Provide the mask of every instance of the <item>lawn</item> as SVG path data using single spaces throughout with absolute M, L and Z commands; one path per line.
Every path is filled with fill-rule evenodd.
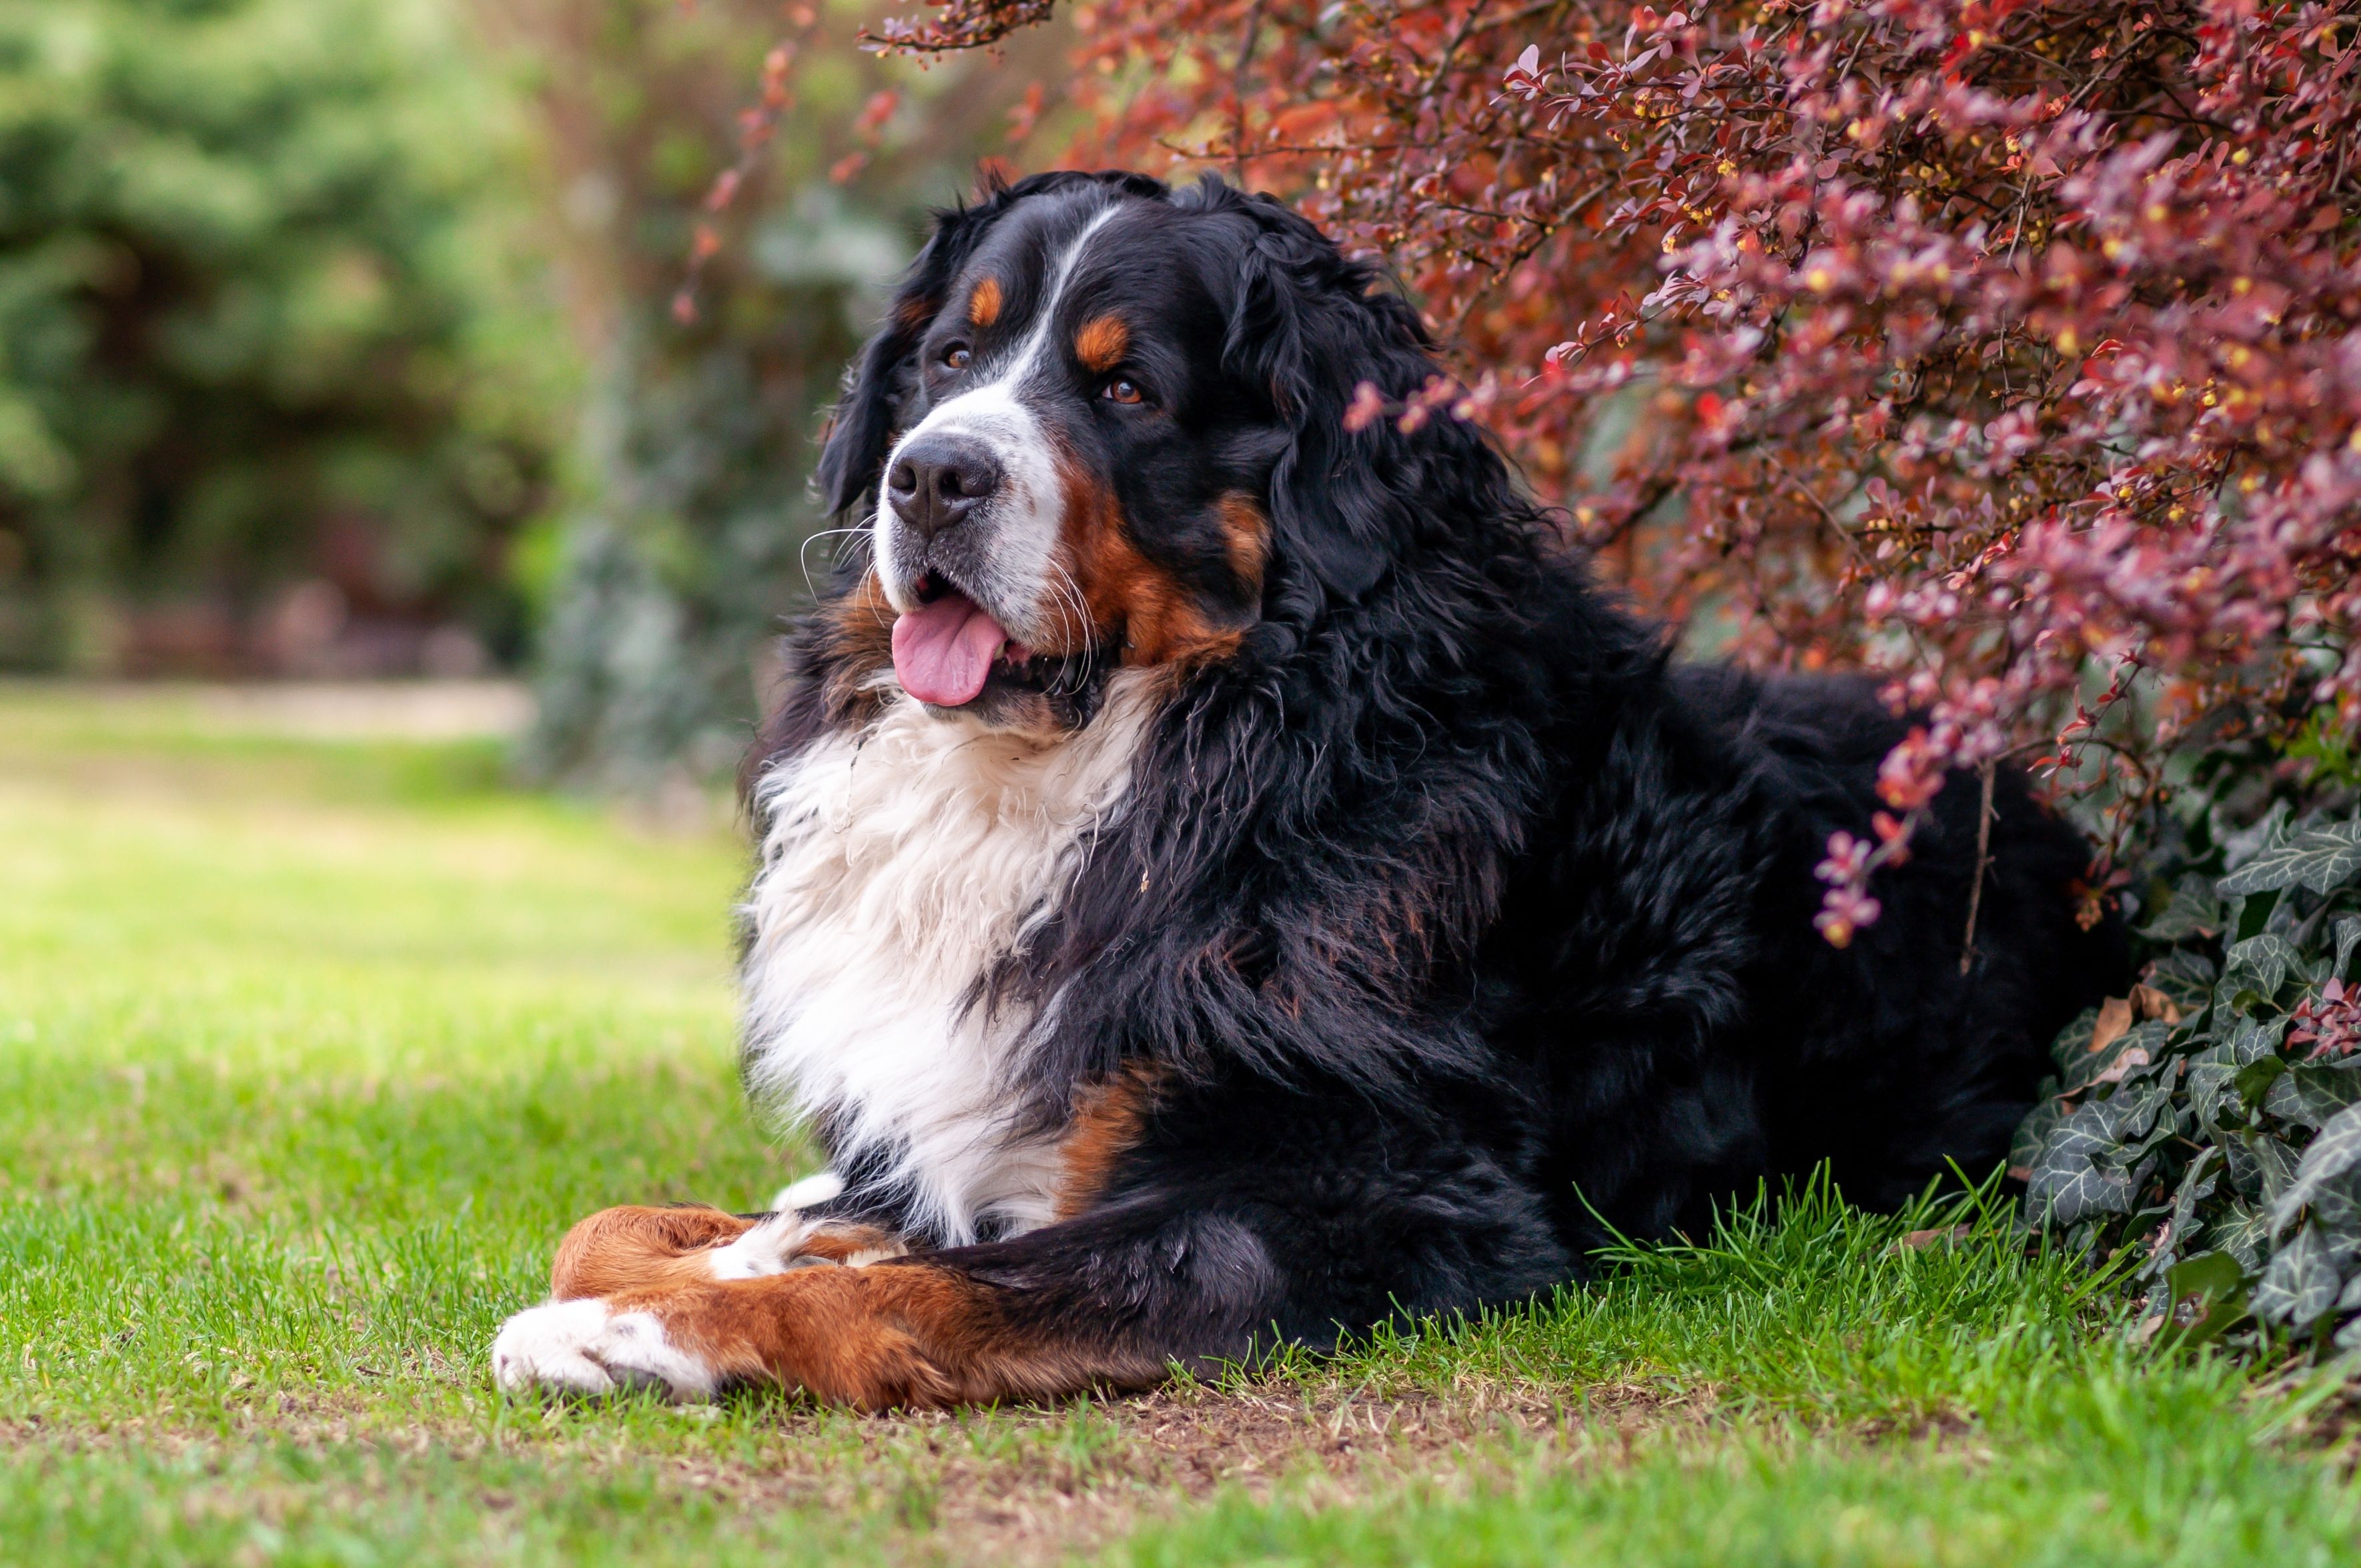
M 811 1164 L 808 1152 L 747 1116 L 731 1066 L 728 915 L 742 850 L 720 827 L 662 828 L 505 786 L 496 742 L 310 737 L 171 693 L 131 698 L 0 687 L 0 1562 L 13 1563 L 856 1563 L 1087 1558 L 1119 1563 L 2324 1563 L 2361 1561 L 2361 1493 L 2340 1385 L 2306 1367 L 2264 1371 L 2137 1346 L 2073 1260 L 2026 1255 L 1993 1206 L 1874 1220 L 1818 1193 L 1694 1246 L 1635 1254 L 1598 1284 L 1524 1313 L 1143 1398 L 949 1417 L 860 1419 L 762 1398 L 699 1409 L 506 1402 L 490 1387 L 484 1352 L 502 1315 L 536 1299 L 550 1246 L 569 1219 L 605 1202 L 687 1198 L 747 1207 Z M 1918 1247 L 1905 1232 L 1966 1225 Z

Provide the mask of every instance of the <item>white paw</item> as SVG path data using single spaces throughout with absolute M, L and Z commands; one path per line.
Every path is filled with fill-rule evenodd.
M 774 1211 L 786 1212 L 811 1207 L 833 1200 L 844 1190 L 843 1179 L 832 1170 L 823 1170 L 795 1181 L 782 1189 L 774 1198 L 771 1206 Z
M 517 1394 L 537 1388 L 589 1397 L 634 1388 L 653 1388 L 677 1401 L 703 1400 L 713 1394 L 717 1380 L 705 1363 L 668 1343 L 657 1318 L 645 1311 L 613 1312 L 602 1300 L 586 1299 L 544 1304 L 516 1314 L 504 1324 L 491 1347 L 495 1380 L 502 1389 Z

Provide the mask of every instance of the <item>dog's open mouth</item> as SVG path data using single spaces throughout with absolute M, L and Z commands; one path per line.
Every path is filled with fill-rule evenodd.
M 892 631 L 892 655 L 896 676 L 906 693 L 933 706 L 958 707 L 972 702 L 991 685 L 1035 691 L 1056 696 L 1072 696 L 1089 682 L 1097 660 L 1086 654 L 1042 653 L 1014 639 L 988 611 L 935 573 L 928 572 L 913 587 L 919 607 L 896 618 Z

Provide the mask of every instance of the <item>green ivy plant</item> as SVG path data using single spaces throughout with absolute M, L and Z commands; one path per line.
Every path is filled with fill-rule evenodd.
M 2053 1044 L 2059 1072 L 2019 1132 L 2011 1165 L 2026 1182 L 2027 1221 L 2118 1265 L 2147 1298 L 2141 1332 L 2193 1341 L 2232 1334 L 2258 1341 L 2305 1338 L 2361 1351 L 2361 988 L 2354 970 L 2361 939 L 2361 819 L 2293 818 L 2282 808 L 2253 832 L 2194 858 L 2213 867 L 2184 872 L 2139 934 L 2155 956 L 2131 995 L 2083 1014 Z

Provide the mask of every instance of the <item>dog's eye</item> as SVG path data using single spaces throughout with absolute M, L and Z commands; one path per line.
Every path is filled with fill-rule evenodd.
M 1143 401 L 1143 395 L 1137 384 L 1126 378 L 1115 378 L 1104 388 L 1101 395 L 1104 398 L 1121 404 L 1137 404 Z
M 972 351 L 965 345 L 953 345 L 943 354 L 943 364 L 951 370 L 963 370 L 972 362 Z

